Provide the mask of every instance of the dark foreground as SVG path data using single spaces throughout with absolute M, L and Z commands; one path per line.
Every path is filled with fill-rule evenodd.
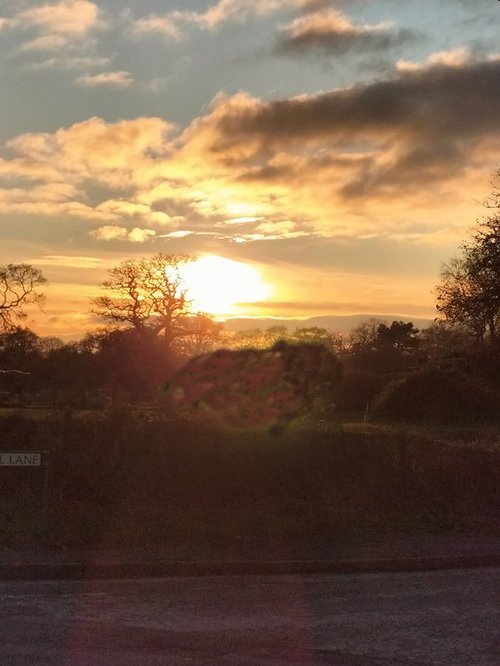
M 12 665 L 116 665 L 120 666 L 242 664 L 275 666 L 325 664 L 344 666 L 392 665 L 495 666 L 500 648 L 500 606 L 497 592 L 500 587 L 500 568 L 427 573 L 285 576 L 205 577 L 112 581 L 0 583 L 0 663 Z
M 56 416 L 38 421 L 15 417 L 0 421 L 3 451 L 27 450 L 44 452 L 47 468 L 3 467 L 0 476 L 0 531 L 3 548 L 40 550 L 135 548 L 194 542 L 230 544 L 246 540 L 271 550 L 283 544 L 350 539 L 359 536 L 477 535 L 500 534 L 500 453 L 497 434 L 481 439 L 475 430 L 463 442 L 456 432 L 450 441 L 441 434 L 363 424 L 321 429 L 302 423 L 276 437 L 263 432 L 226 432 L 198 422 L 123 413 L 82 418 Z

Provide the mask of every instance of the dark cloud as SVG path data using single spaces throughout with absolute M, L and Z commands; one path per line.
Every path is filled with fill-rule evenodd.
M 438 65 L 420 70 L 403 72 L 391 79 L 312 96 L 304 96 L 251 105 L 231 106 L 227 114 L 221 113 L 218 119 L 218 128 L 226 146 L 259 136 L 265 142 L 285 143 L 294 139 L 323 138 L 328 137 L 347 138 L 347 134 L 360 133 L 371 135 L 382 133 L 408 133 L 428 139 L 457 136 L 476 136 L 498 131 L 500 123 L 500 61 L 487 61 L 458 67 Z
M 373 160 L 367 160 L 362 164 L 356 177 L 348 181 L 340 190 L 343 197 L 349 199 L 367 196 L 374 191 L 382 193 L 386 190 L 388 194 L 392 193 L 395 187 L 414 181 L 418 173 L 417 187 L 421 187 L 425 183 L 430 183 L 454 178 L 463 170 L 465 156 L 463 147 L 455 143 L 442 140 L 432 144 L 412 146 L 406 150 L 402 150 L 392 162 L 381 167 Z
M 330 26 L 311 23 L 300 30 L 294 31 L 292 27 L 282 30 L 277 38 L 274 50 L 276 54 L 287 55 L 300 55 L 308 53 L 321 53 L 338 56 L 353 52 L 382 51 L 398 46 L 413 40 L 415 36 L 413 32 L 407 29 L 401 29 L 395 30 L 391 28 L 379 29 L 358 29 L 354 26 L 342 28 L 332 22 Z
M 475 147 L 497 141 L 500 124 L 500 60 L 490 60 L 456 65 L 434 64 L 398 72 L 392 78 L 312 96 L 304 96 L 267 102 L 247 97 L 217 109 L 214 127 L 216 140 L 212 144 L 212 153 L 222 159 L 246 146 L 245 161 L 249 168 L 246 179 L 277 180 L 281 176 L 293 176 L 293 169 L 281 166 L 277 169 L 269 165 L 272 156 L 280 151 L 299 152 L 309 161 L 310 171 L 322 170 L 316 153 L 320 149 L 331 158 L 337 153 L 358 155 L 360 159 L 350 164 L 358 171 L 358 176 L 349 175 L 341 193 L 347 197 L 358 196 L 413 180 L 416 185 L 429 180 L 447 179 L 472 162 Z M 308 178 L 307 164 L 302 174 Z

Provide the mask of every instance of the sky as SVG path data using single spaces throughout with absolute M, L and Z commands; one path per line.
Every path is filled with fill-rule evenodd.
M 163 253 L 204 257 L 201 284 L 222 294 L 209 302 L 219 314 L 301 318 L 321 314 L 389 313 L 434 318 L 434 291 L 441 263 L 455 254 L 473 223 L 485 213 L 480 205 L 490 190 L 494 172 L 500 164 L 500 2 L 493 0 L 143 0 L 133 3 L 125 0 L 0 0 L 0 264 L 27 262 L 42 270 L 49 282 L 44 310 L 30 313 L 30 324 L 42 335 L 78 334 L 98 324 L 89 307 L 109 269 L 125 259 Z M 231 284 L 231 297 L 221 293 Z

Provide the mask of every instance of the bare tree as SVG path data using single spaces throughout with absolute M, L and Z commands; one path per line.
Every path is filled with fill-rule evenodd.
M 494 184 L 494 190 L 485 203 L 486 207 L 494 211 L 492 215 L 478 223 L 471 233 L 471 239 L 461 245 L 461 255 L 444 264 L 441 271 L 441 281 L 436 290 L 437 298 L 437 310 L 444 315 L 449 322 L 463 326 L 480 339 L 487 339 L 494 344 L 498 344 L 500 340 L 500 191 Z
M 480 340 L 484 339 L 488 330 L 488 321 L 492 322 L 491 334 L 495 335 L 495 306 L 485 298 L 489 287 L 474 269 L 472 263 L 465 254 L 461 257 L 456 257 L 441 266 L 441 281 L 436 290 L 436 309 L 445 316 L 447 321 L 455 324 L 462 325 Z
M 16 327 L 16 323 L 26 317 L 23 307 L 29 304 L 41 304 L 45 296 L 37 289 L 46 284 L 47 280 L 43 276 L 41 271 L 27 264 L 9 264 L 0 268 L 0 330 L 10 330 Z
M 385 322 L 376 318 L 370 318 L 370 319 L 362 322 L 350 332 L 348 343 L 351 352 L 356 353 L 373 351 L 376 347 L 377 334 L 379 326 Z
M 176 348 L 183 354 L 190 357 L 199 355 L 211 351 L 218 345 L 222 344 L 223 324 L 214 320 L 210 314 L 201 312 L 191 316 L 185 316 L 179 323 L 182 327 L 182 331 L 179 335 L 176 341 Z
M 166 255 L 161 253 L 149 258 L 133 259 L 125 260 L 109 271 L 110 278 L 101 285 L 110 294 L 93 299 L 93 312 L 103 319 L 116 324 L 128 324 L 135 329 L 141 338 L 163 336 L 168 349 L 181 332 L 182 317 L 189 312 L 190 302 L 187 297 L 187 290 L 178 269 L 194 259 L 183 255 Z

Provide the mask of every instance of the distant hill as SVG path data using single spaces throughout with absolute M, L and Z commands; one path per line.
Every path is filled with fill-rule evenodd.
M 297 328 L 316 327 L 324 328 L 346 334 L 361 323 L 370 319 L 378 319 L 390 323 L 393 321 L 413 322 L 416 327 L 420 329 L 426 328 L 433 323 L 433 319 L 428 318 L 410 317 L 401 315 L 385 314 L 357 314 L 355 315 L 322 315 L 301 319 L 261 318 L 240 318 L 228 319 L 224 325 L 225 329 L 236 332 L 245 330 L 256 329 L 266 329 L 273 326 L 285 326 L 289 330 L 293 330 Z

